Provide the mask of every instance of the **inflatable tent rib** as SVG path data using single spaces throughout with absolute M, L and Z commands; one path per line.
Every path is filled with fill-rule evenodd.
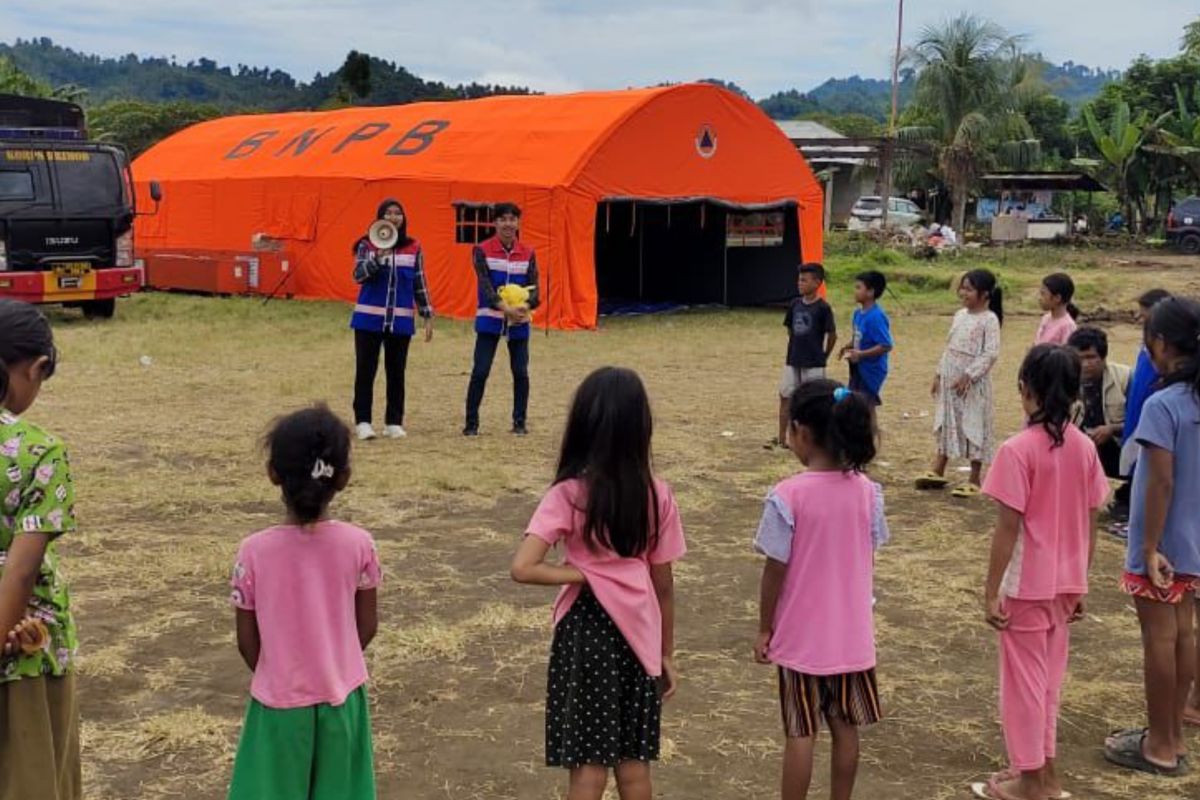
M 489 234 L 490 203 L 511 199 L 524 209 L 521 238 L 536 248 L 546 298 L 534 322 L 559 328 L 594 328 L 600 299 L 750 304 L 779 300 L 793 293 L 797 261 L 822 258 L 822 190 L 799 152 L 754 104 L 714 85 L 692 84 L 664 88 L 551 96 L 507 96 L 465 101 L 229 117 L 198 124 L 167 138 L 136 160 L 138 199 L 149 208 L 149 180 L 159 180 L 165 195 L 158 214 L 138 219 L 137 243 L 153 286 L 194 289 L 185 272 L 214 268 L 224 258 L 257 267 L 260 253 L 288 264 L 280 281 L 287 296 L 353 300 L 351 246 L 366 230 L 380 199 L 396 196 L 407 207 L 410 233 L 422 242 L 432 299 L 440 315 L 473 316 L 476 294 L 470 245 Z M 266 294 L 274 280 L 250 281 Z

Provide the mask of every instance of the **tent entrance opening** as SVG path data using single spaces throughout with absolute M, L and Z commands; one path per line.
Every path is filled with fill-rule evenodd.
M 748 306 L 784 301 L 795 295 L 795 272 L 800 253 L 798 219 L 794 203 L 766 209 L 744 210 L 704 201 L 670 203 L 632 200 L 604 201 L 597 205 L 595 252 L 597 287 L 602 309 L 633 305 L 656 306 L 666 304 Z

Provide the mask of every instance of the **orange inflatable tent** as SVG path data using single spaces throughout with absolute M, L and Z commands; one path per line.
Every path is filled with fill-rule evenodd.
M 431 297 L 439 314 L 471 317 L 477 300 L 470 245 L 490 234 L 490 204 L 508 199 L 523 207 L 521 238 L 536 248 L 545 300 L 534 322 L 558 328 L 594 328 L 600 299 L 750 305 L 793 296 L 796 263 L 822 258 L 822 189 L 799 153 L 764 113 L 742 97 L 706 83 L 662 88 L 549 96 L 506 96 L 464 101 L 228 117 L 192 126 L 157 144 L 134 162 L 139 200 L 149 208 L 149 181 L 159 180 L 164 196 L 158 214 L 137 220 L 137 246 L 153 286 L 353 300 L 351 246 L 366 230 L 381 199 L 394 196 L 407 207 L 410 234 L 422 242 Z M 227 282 L 211 277 L 224 268 Z

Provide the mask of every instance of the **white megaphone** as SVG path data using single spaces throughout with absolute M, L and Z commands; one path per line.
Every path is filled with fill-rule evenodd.
M 393 248 L 396 244 L 399 234 L 397 227 L 392 223 L 384 219 L 380 219 L 372 223 L 367 232 L 367 237 L 372 246 L 377 249 L 384 250 Z

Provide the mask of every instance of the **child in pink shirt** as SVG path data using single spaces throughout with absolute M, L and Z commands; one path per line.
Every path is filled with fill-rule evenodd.
M 659 758 L 661 702 L 673 695 L 678 681 L 673 656 L 674 599 L 671 563 L 684 555 L 685 545 L 678 509 L 669 486 L 653 476 L 651 466 L 652 416 L 643 383 L 633 370 L 607 367 L 591 373 L 576 391 L 563 439 L 555 481 L 535 511 L 511 566 L 512 578 L 521 583 L 563 586 L 554 605 L 554 634 L 549 665 L 546 710 L 546 764 L 570 769 L 570 800 L 601 800 L 612 768 L 624 800 L 648 800 L 652 797 L 649 762 Z M 563 544 L 563 564 L 545 563 L 551 546 Z
M 239 651 L 252 672 L 251 694 L 228 797 L 233 800 L 374 800 L 375 791 L 364 651 L 377 630 L 376 591 L 381 575 L 372 537 L 362 529 L 327 518 L 328 503 L 349 483 L 350 429 L 325 406 L 316 406 L 280 418 L 267 438 L 269 480 L 281 488 L 288 515 L 284 524 L 248 536 L 240 546 L 232 579 Z
M 1080 313 L 1079 309 L 1071 302 L 1075 291 L 1073 280 L 1065 273 L 1054 273 L 1044 278 L 1039 293 L 1039 303 L 1045 313 L 1040 322 L 1035 338 L 1035 344 L 1049 344 L 1065 346 L 1071 335 L 1077 328 L 1077 319 Z
M 1001 445 L 982 490 L 997 503 L 999 516 L 993 539 L 985 593 L 986 621 L 1000 632 L 1000 714 L 1011 767 L 973 788 L 978 796 L 1002 800 L 1042 800 L 1064 796 L 1055 769 L 1057 719 L 1060 694 L 1067 668 L 1070 624 L 1083 618 L 1090 566 L 1095 546 L 1097 514 L 1110 490 L 1093 441 L 1071 423 L 1073 405 L 1080 392 L 1081 367 L 1077 353 L 1067 348 L 1039 344 L 1029 352 L 1020 370 L 1020 392 L 1029 427 Z
M 754 545 L 767 558 L 761 579 L 760 632 L 753 652 L 757 662 L 777 664 L 785 738 L 782 796 L 786 800 L 804 800 L 811 780 L 815 741 L 822 717 L 828 722 L 833 740 L 831 798 L 849 800 L 858 768 L 858 726 L 869 725 L 882 718 L 875 675 L 876 658 L 872 609 L 873 553 L 888 538 L 881 488 L 861 473 L 876 454 L 876 430 L 872 400 L 826 379 L 801 385 L 790 399 L 789 445 L 807 470 L 778 484 L 769 494 Z

